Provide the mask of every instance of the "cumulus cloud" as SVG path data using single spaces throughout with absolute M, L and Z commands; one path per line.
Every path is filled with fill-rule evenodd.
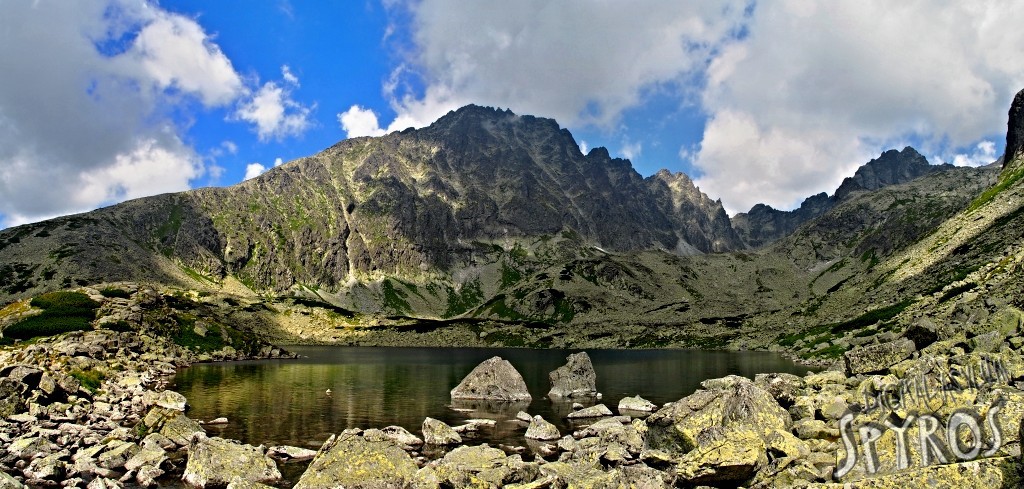
M 25 223 L 145 195 L 188 189 L 197 178 L 217 178 L 223 170 L 215 161 L 218 156 L 238 151 L 237 144 L 227 141 L 201 155 L 183 139 L 193 107 L 234 111 L 238 104 L 256 96 L 212 38 L 195 19 L 170 12 L 148 2 L 131 0 L 84 0 L 73 2 L 43 1 L 5 3 L 0 18 L 0 69 L 9 75 L 0 80 L 0 227 Z M 290 69 L 281 73 L 289 87 L 298 85 Z M 288 129 L 296 126 L 295 122 L 283 124 Z
M 386 131 L 380 127 L 377 115 L 373 110 L 356 105 L 354 105 L 346 111 L 338 114 L 337 118 L 341 127 L 345 132 L 347 138 L 367 136 L 382 136 Z
M 242 180 L 248 180 L 256 177 L 264 173 L 267 169 L 263 164 L 253 162 L 253 163 L 247 164 L 245 174 Z
M 398 66 L 385 87 L 397 116 L 388 131 L 426 125 L 453 108 L 472 102 L 513 108 L 520 112 L 548 116 L 570 125 L 590 124 L 605 127 L 615 124 L 624 109 L 640 104 L 651 85 L 679 82 L 702 70 L 716 46 L 735 33 L 746 15 L 748 1 L 708 2 L 649 1 L 640 6 L 629 2 L 604 2 L 599 7 L 583 1 L 551 2 L 539 0 L 494 3 L 460 2 L 453 0 L 426 0 L 415 2 L 394 1 L 390 4 L 412 15 L 412 34 L 407 59 Z
M 1024 12 L 1024 5 L 1011 2 L 932 3 L 923 1 L 893 2 L 873 1 L 818 2 L 784 1 L 757 4 L 747 25 L 748 36 L 727 42 L 709 66 L 702 103 L 710 117 L 694 162 L 703 174 L 696 182 L 711 195 L 721 196 L 730 212 L 742 211 L 761 201 L 787 209 L 814 192 L 833 189 L 862 162 L 907 140 L 918 141 L 919 149 L 949 159 L 950 151 L 1005 132 L 1005 114 L 1011 98 L 1024 82 L 1024 60 L 1009 55 L 1024 46 L 1024 32 L 1012 25 Z M 990 162 L 996 158 L 994 145 L 986 145 L 972 154 L 956 157 L 961 164 Z
M 993 162 L 1000 156 L 996 154 L 996 144 L 992 141 L 985 140 L 978 143 L 973 149 L 972 153 L 960 153 L 955 155 L 951 164 L 958 166 L 966 166 L 975 167 L 987 165 Z
M 388 4 L 410 18 L 411 33 L 399 51 L 405 54 L 382 89 L 390 98 L 395 120 L 385 126 L 354 107 L 344 114 L 364 116 L 362 125 L 350 120 L 349 127 L 362 136 L 428 124 L 447 111 L 470 102 L 510 108 L 518 112 L 554 117 L 569 127 L 595 127 L 621 138 L 619 122 L 626 110 L 642 110 L 652 94 L 707 115 L 702 141 L 681 148 L 680 159 L 696 168 L 697 183 L 713 197 L 721 197 L 729 212 L 743 211 L 759 201 L 789 209 L 810 194 L 833 189 L 859 165 L 883 151 L 911 141 L 922 151 L 955 162 L 957 154 L 1005 131 L 1005 111 L 1014 93 L 1024 84 L 1024 59 L 1014 55 L 1024 46 L 1024 32 L 1013 24 L 1024 15 L 1024 4 L 1002 0 L 937 4 L 923 0 L 895 3 L 878 0 L 743 2 L 728 3 L 657 1 L 595 5 L 576 1 L 554 2 L 532 1 L 466 5 L 454 0 L 394 0 Z M 972 151 L 958 160 L 976 162 L 987 154 Z
M 299 81 L 287 66 L 282 67 L 283 85 L 270 81 L 264 83 L 251 99 L 240 107 L 235 114 L 237 118 L 251 123 L 255 126 L 259 140 L 264 141 L 272 139 L 280 140 L 286 137 L 300 135 L 311 126 L 310 116 L 312 109 L 292 99 L 292 87 L 298 87 Z

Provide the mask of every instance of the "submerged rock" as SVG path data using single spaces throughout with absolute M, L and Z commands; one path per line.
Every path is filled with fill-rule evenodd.
M 282 476 L 275 463 L 265 452 L 262 447 L 255 447 L 238 442 L 199 434 L 194 437 L 189 449 L 189 457 L 182 480 L 193 487 L 225 486 L 237 478 L 246 481 L 266 483 L 274 483 L 280 481 Z
M 506 360 L 496 356 L 483 362 L 473 369 L 451 392 L 452 399 L 486 399 L 508 401 L 531 401 L 532 397 L 521 374 Z
M 342 434 L 328 439 L 296 485 L 294 489 L 313 489 L 343 487 L 347 489 L 399 487 L 413 487 L 417 478 L 418 467 L 409 455 L 390 441 L 367 441 L 363 437 L 353 434 Z
M 549 373 L 551 388 L 548 393 L 549 398 L 593 397 L 597 395 L 596 384 L 596 374 L 589 356 L 585 351 L 568 355 L 566 364 Z
M 581 409 L 568 414 L 566 417 L 570 419 L 603 417 L 606 416 L 611 416 L 614 414 L 603 404 L 599 404 Z

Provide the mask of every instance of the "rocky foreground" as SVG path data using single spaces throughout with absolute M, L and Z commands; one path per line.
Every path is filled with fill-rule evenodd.
M 912 328 L 894 341 L 853 349 L 835 369 L 806 375 L 766 374 L 750 379 L 733 376 L 705 381 L 697 392 L 659 408 L 639 397 L 618 400 L 617 414 L 602 403 L 576 410 L 568 416 L 592 423 L 572 433 L 560 433 L 550 421 L 521 412 L 518 417 L 524 430 L 524 447 L 463 446 L 459 432 L 487 426 L 450 426 L 428 417 L 417 435 L 399 427 L 347 430 L 330 438 L 318 452 L 291 447 L 254 446 L 207 435 L 201 423 L 186 416 L 186 398 L 164 388 L 163 377 L 199 359 L 195 350 L 144 332 L 100 329 L 60 335 L 0 349 L 0 488 L 29 486 L 100 487 L 187 485 L 195 487 L 256 487 L 260 484 L 301 487 L 517 487 L 521 488 L 568 487 L 1018 487 L 1021 482 L 1021 421 L 1024 416 L 1024 360 L 1021 356 L 1020 315 L 1016 315 L 969 339 L 963 336 L 942 339 L 927 327 Z M 455 399 L 524 399 L 530 396 L 512 364 L 493 358 L 477 367 L 451 394 Z M 566 365 L 552 373 L 550 397 L 596 400 L 595 381 L 588 357 L 573 354 Z M 309 466 L 297 481 L 282 480 L 279 463 L 309 459 Z M 246 356 L 226 347 L 203 359 L 228 360 Z M 286 355 L 282 350 L 266 347 L 253 356 Z

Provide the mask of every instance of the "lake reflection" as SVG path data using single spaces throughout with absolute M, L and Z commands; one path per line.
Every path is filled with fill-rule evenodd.
M 472 443 L 487 442 L 523 446 L 525 426 L 511 420 L 518 410 L 541 415 L 558 426 L 564 435 L 572 426 L 563 418 L 571 409 L 567 402 L 554 403 L 544 397 L 550 387 L 547 374 L 565 362 L 565 357 L 576 351 L 479 348 L 447 348 L 294 347 L 290 348 L 304 357 L 296 360 L 273 360 L 195 365 L 176 374 L 174 388 L 189 398 L 189 417 L 204 420 L 227 416 L 228 425 L 206 427 L 212 435 L 234 438 L 253 444 L 282 444 L 318 448 L 330 435 L 351 427 L 370 428 L 399 425 L 419 435 L 420 425 L 427 415 L 456 426 L 471 418 L 498 419 L 496 426 L 465 437 Z M 702 380 L 734 374 L 752 378 L 756 373 L 771 372 L 805 373 L 808 369 L 768 352 L 732 352 L 681 350 L 587 350 L 597 371 L 597 388 L 604 396 L 601 401 L 614 411 L 620 397 L 639 395 L 659 405 L 679 399 L 693 392 Z M 496 354 L 508 360 L 521 372 L 535 400 L 515 405 L 461 401 L 453 405 L 448 392 L 480 362 Z

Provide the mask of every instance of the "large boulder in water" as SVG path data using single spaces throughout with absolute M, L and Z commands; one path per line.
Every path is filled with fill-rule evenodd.
M 506 360 L 496 356 L 483 362 L 473 369 L 451 392 L 452 399 L 487 399 L 507 401 L 530 401 L 532 398 L 520 373 Z
M 412 487 L 416 485 L 418 467 L 410 455 L 389 440 L 369 441 L 355 434 L 345 433 L 328 439 L 296 485 L 294 489 L 312 489 L 342 487 L 350 489 L 363 488 Z
M 567 356 L 567 364 L 549 373 L 551 388 L 548 394 L 549 398 L 591 397 L 597 395 L 596 384 L 596 375 L 591 360 L 585 351 Z

